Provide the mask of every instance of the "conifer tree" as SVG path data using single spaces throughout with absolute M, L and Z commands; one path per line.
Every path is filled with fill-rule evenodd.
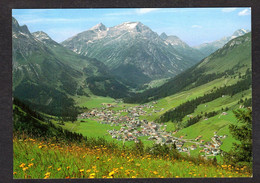
M 233 111 L 235 115 L 235 116 L 240 124 L 236 125 L 233 124 L 229 126 L 229 129 L 233 137 L 241 143 L 233 143 L 233 146 L 230 152 L 226 153 L 224 156 L 224 158 L 226 162 L 238 165 L 251 165 L 253 157 L 252 156 L 252 109 L 253 108 L 249 107 L 245 110 L 240 109 L 236 111 Z

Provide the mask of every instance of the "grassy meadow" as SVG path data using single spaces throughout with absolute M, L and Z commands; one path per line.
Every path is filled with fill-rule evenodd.
M 38 178 L 46 179 L 65 178 L 167 178 L 175 178 L 190 177 L 194 178 L 201 177 L 250 177 L 251 173 L 247 171 L 247 167 L 237 168 L 233 167 L 230 165 L 213 165 L 212 163 L 202 162 L 202 163 L 176 159 L 168 156 L 152 156 L 148 154 L 137 155 L 130 152 L 116 149 L 110 149 L 102 145 L 100 146 L 88 147 L 82 144 L 72 144 L 68 145 L 63 143 L 47 142 L 30 138 L 18 138 L 14 137 L 13 143 L 14 153 L 13 175 L 15 179 L 20 178 Z

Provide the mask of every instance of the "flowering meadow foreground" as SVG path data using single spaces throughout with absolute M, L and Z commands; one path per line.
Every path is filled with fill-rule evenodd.
M 52 143 L 26 137 L 22 138 L 14 137 L 13 144 L 14 152 L 13 177 L 16 179 L 47 179 L 64 178 L 68 179 L 77 178 L 159 178 L 206 177 L 251 177 L 251 173 L 248 171 L 247 167 L 237 168 L 230 165 L 217 165 L 207 161 L 194 161 L 186 159 L 176 159 L 169 156 L 168 154 L 164 156 L 156 156 L 145 153 L 141 155 L 133 154 L 133 152 L 109 148 L 103 145 L 93 146 L 92 147 L 81 144 Z

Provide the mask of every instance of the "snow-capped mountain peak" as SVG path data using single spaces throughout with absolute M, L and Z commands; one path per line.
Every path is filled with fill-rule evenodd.
M 233 38 L 241 36 L 249 32 L 249 31 L 244 29 L 240 29 L 236 31 L 235 31 L 231 37 Z
M 116 26 L 112 27 L 112 29 L 121 31 L 136 32 L 151 31 L 150 28 L 149 28 L 140 22 L 125 22 Z

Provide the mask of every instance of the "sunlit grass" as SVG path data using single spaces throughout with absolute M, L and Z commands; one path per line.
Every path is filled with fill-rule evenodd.
M 51 178 L 162 178 L 169 177 L 173 178 L 190 177 L 249 177 L 252 175 L 243 168 L 236 169 L 230 165 L 218 165 L 218 166 L 203 164 L 195 164 L 192 162 L 173 159 L 166 156 L 165 158 L 159 157 L 153 157 L 147 154 L 140 156 L 135 155 L 130 152 L 127 152 L 112 150 L 102 145 L 91 148 L 81 145 L 73 144 L 69 145 L 58 143 L 46 142 L 28 138 L 23 140 L 14 138 L 14 157 L 13 174 L 14 178 L 35 178 L 39 179 L 44 178 L 46 179 Z

